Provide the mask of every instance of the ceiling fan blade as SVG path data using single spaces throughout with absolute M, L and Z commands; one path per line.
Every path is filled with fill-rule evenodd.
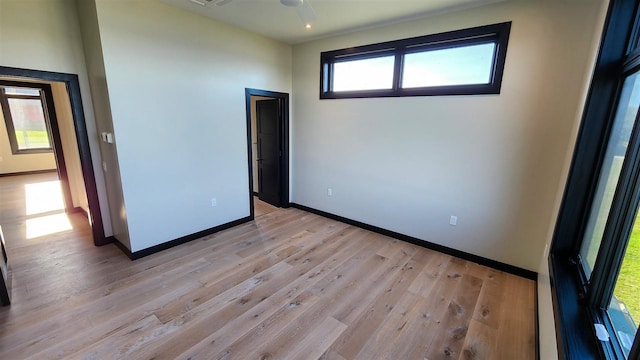
M 222 6 L 231 2 L 233 0 L 220 0 L 215 3 L 216 6 Z
M 302 4 L 301 5 L 296 7 L 299 16 L 303 22 L 303 23 L 307 24 L 312 22 L 317 19 L 316 18 L 316 14 L 309 0 L 304 0 Z

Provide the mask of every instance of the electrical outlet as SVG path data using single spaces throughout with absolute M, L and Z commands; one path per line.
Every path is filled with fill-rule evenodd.
M 457 216 L 453 215 L 450 218 L 450 220 L 449 224 L 453 226 L 456 226 L 457 224 L 457 220 L 458 220 Z
M 327 191 L 327 196 L 331 196 L 333 195 L 332 188 L 328 188 Z
M 217 205 L 217 200 L 216 198 L 212 198 L 211 201 L 211 205 L 212 207 L 216 207 Z

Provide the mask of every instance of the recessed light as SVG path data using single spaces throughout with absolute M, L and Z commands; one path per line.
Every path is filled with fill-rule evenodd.
M 311 29 L 311 27 L 312 27 L 310 23 L 307 23 L 305 26 L 306 29 Z

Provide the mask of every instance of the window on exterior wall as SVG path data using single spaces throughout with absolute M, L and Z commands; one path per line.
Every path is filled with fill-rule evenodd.
M 9 139 L 13 154 L 24 154 L 48 152 L 52 151 L 48 117 L 47 115 L 45 98 L 41 89 L 37 88 L 18 87 L 0 86 L 0 102 L 6 126 L 8 131 Z
M 490 84 L 492 80 L 492 73 L 496 44 L 491 43 L 463 46 L 439 50 L 429 50 L 406 54 L 404 58 L 401 87 L 406 88 L 413 88 L 445 86 Z
M 394 60 L 394 56 L 377 57 L 364 59 L 336 62 L 333 66 L 333 72 L 334 78 L 333 89 L 338 92 L 370 90 L 382 89 L 387 90 L 392 89 L 393 82 Z
M 496 24 L 431 35 L 326 52 L 321 53 L 321 99 L 410 96 L 496 94 L 500 92 L 511 22 Z
M 640 44 L 637 40 L 640 33 L 640 1 L 612 0 L 610 4 L 601 46 L 585 110 L 561 210 L 559 214 L 549 260 L 552 280 L 560 356 L 566 359 L 640 359 L 640 337 L 637 332 L 640 321 L 640 224 L 639 218 L 640 198 Z

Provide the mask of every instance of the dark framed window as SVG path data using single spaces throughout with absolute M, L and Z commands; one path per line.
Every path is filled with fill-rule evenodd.
M 510 30 L 511 22 L 501 23 L 442 33 L 326 52 L 321 52 L 321 80 L 320 99 L 381 97 L 449 95 L 499 94 L 501 86 Z
M 50 126 L 45 95 L 42 89 L 36 86 L 12 86 L 0 84 L 0 102 L 13 154 L 28 154 L 35 153 L 52 152 L 52 146 Z
M 639 0 L 611 0 L 599 53 L 584 113 L 561 209 L 557 222 L 549 260 L 560 358 L 569 359 L 640 359 L 640 338 L 637 333 L 640 317 L 640 221 L 636 221 L 640 204 L 640 45 L 638 38 L 640 27 Z

